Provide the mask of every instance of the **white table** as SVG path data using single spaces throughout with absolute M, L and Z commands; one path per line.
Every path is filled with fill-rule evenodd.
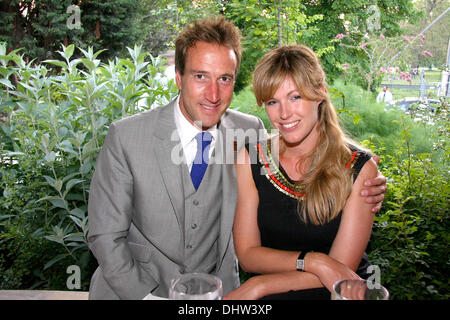
M 89 292 L 75 291 L 63 291 L 41 290 L 0 290 L 0 300 L 88 300 Z

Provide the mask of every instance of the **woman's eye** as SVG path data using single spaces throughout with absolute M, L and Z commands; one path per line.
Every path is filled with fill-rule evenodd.
M 270 100 L 265 103 L 267 106 L 268 106 L 276 104 L 276 101 L 272 100 Z

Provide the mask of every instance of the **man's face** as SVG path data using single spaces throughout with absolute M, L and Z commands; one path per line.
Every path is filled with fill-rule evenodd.
M 198 126 L 200 121 L 203 130 L 213 126 L 218 123 L 222 115 L 230 105 L 233 93 L 237 60 L 234 52 L 231 48 L 200 41 L 187 50 L 184 75 L 180 74 L 179 70 L 176 71 L 176 82 L 180 92 L 180 107 L 181 111 L 188 121 L 193 124 Z

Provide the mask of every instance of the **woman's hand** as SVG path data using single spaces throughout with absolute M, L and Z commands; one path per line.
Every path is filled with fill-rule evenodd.
M 305 271 L 310 272 L 316 275 L 320 280 L 325 287 L 331 292 L 333 288 L 333 284 L 341 280 L 348 279 L 359 279 L 360 277 L 352 270 L 347 266 L 332 258 L 325 254 L 317 252 L 309 252 L 305 257 Z
M 386 179 L 382 173 L 378 170 L 377 176 L 371 179 L 369 179 L 364 182 L 364 187 L 361 191 L 361 196 L 365 197 L 365 201 L 370 204 L 375 204 L 375 205 L 370 212 L 374 213 L 378 212 L 381 208 L 383 200 L 384 200 L 387 188 Z M 375 155 L 373 158 L 378 165 L 379 162 L 379 157 Z

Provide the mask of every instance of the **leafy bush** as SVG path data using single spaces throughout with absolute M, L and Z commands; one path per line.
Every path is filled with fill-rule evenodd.
M 0 132 L 1 156 L 0 190 L 2 195 L 0 199 L 0 288 L 65 288 L 66 268 L 70 265 L 77 265 L 81 268 L 82 288 L 86 290 L 96 264 L 87 247 L 87 204 L 90 182 L 98 153 L 102 145 L 110 123 L 115 120 L 149 108 L 153 105 L 161 105 L 170 101 L 177 91 L 175 84 L 163 76 L 163 61 L 141 51 L 140 47 L 128 48 L 131 59 L 118 58 L 103 64 L 98 58 L 102 51 L 82 50 L 83 58 L 70 60 L 75 49 L 73 44 L 58 51 L 63 60 L 50 60 L 38 65 L 25 62 L 16 50 L 6 55 L 5 45 L 0 45 L 0 93 L 1 111 L 5 115 Z M 15 78 L 18 85 L 12 84 Z
M 372 263 L 380 265 L 382 273 L 382 281 L 388 286 L 394 299 L 448 299 L 450 295 L 450 286 L 448 281 L 450 274 L 449 247 L 450 213 L 448 203 L 450 192 L 448 184 L 449 178 L 448 162 L 450 154 L 448 147 L 450 127 L 448 123 L 449 105 L 445 98 L 441 98 L 441 105 L 433 112 L 423 109 L 421 113 L 410 114 L 411 118 L 422 119 L 412 125 L 407 115 L 403 115 L 398 123 L 402 129 L 395 154 L 385 154 L 382 147 L 371 145 L 374 150 L 382 155 L 381 170 L 389 180 L 389 187 L 382 213 L 376 216 L 373 236 L 370 244 Z M 426 127 L 431 133 L 433 142 L 430 146 L 431 151 L 427 153 L 416 153 L 412 150 L 411 145 L 416 136 L 412 128 L 418 126 Z

